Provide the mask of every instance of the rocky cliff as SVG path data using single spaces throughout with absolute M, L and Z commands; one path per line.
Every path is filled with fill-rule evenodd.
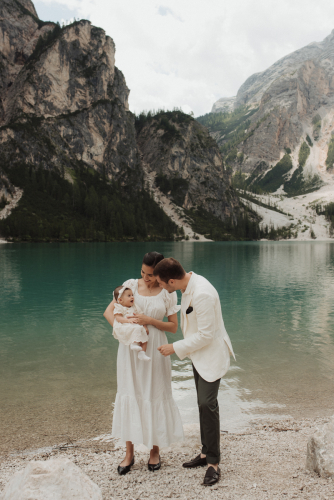
M 236 218 L 240 208 L 238 197 L 230 185 L 230 177 L 224 168 L 219 148 L 206 129 L 190 116 L 178 111 L 172 112 L 161 112 L 152 117 L 137 123 L 137 142 L 144 163 L 147 167 L 149 172 L 154 172 L 157 185 L 163 192 L 171 197 L 176 204 L 185 209 L 190 210 L 199 206 L 222 220 L 232 217 Z
M 282 187 L 298 174 L 300 179 L 296 193 L 306 189 L 315 189 L 325 182 L 329 182 L 334 159 L 331 151 L 334 147 L 332 136 L 334 128 L 334 30 L 322 43 L 313 43 L 281 59 L 264 72 L 252 75 L 240 88 L 237 94 L 233 112 L 224 117 L 224 127 L 208 125 L 212 134 L 218 141 L 222 149 L 225 161 L 235 171 L 243 172 L 255 186 L 288 152 L 291 159 L 291 168 L 279 179 Z M 226 134 L 226 123 L 234 117 L 239 112 L 239 119 L 236 129 Z M 300 150 L 304 143 L 310 150 L 301 172 L 300 167 Z M 219 100 L 214 106 L 216 111 L 220 105 Z
M 234 107 L 235 107 L 236 97 L 231 97 L 229 98 L 222 98 L 215 102 L 213 105 L 211 112 L 214 113 L 229 112 L 233 111 Z
M 1 101 L 0 138 L 2 160 L 11 163 L 28 159 L 30 164 L 53 168 L 63 169 L 81 161 L 98 171 L 104 170 L 107 176 L 129 182 L 130 177 L 136 182 L 140 182 L 139 165 L 134 130 L 134 119 L 128 108 L 128 89 L 123 75 L 115 66 L 115 45 L 111 38 L 101 29 L 93 27 L 89 21 L 76 22 L 62 29 L 58 26 L 39 21 L 32 3 L 28 0 L 22 4 L 15 0 L 4 0 L 1 5 L 1 82 L 0 97 Z

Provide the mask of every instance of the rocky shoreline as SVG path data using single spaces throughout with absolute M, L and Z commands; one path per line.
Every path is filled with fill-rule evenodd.
M 29 452 L 25 451 L 0 457 L 0 493 L 14 473 L 23 469 L 30 460 L 46 460 L 56 457 L 67 457 L 82 469 L 101 489 L 105 500 L 120 499 L 153 499 L 164 498 L 197 499 L 204 494 L 206 498 L 235 500 L 244 499 L 264 500 L 279 499 L 333 499 L 334 487 L 333 480 L 320 477 L 315 473 L 306 469 L 306 450 L 309 437 L 313 435 L 318 427 L 330 419 L 298 419 L 288 419 L 258 421 L 251 427 L 240 433 L 230 433 L 222 432 L 221 439 L 222 459 L 220 464 L 222 475 L 218 484 L 211 488 L 204 488 L 201 484 L 204 474 L 204 469 L 184 470 L 181 463 L 197 454 L 200 448 L 198 426 L 194 424 L 185 426 L 186 440 L 161 451 L 162 467 L 160 471 L 152 473 L 147 470 L 148 452 L 143 446 L 137 447 L 134 465 L 130 473 L 122 477 L 117 474 L 117 466 L 123 458 L 123 447 L 106 435 L 88 440 L 82 440 L 75 443 L 65 443 L 52 447 Z

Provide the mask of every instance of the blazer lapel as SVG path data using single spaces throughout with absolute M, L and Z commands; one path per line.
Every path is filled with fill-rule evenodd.
M 186 312 L 190 304 L 192 296 L 193 295 L 189 293 L 182 296 L 181 306 L 182 312 L 182 318 L 183 322 L 181 326 L 182 326 L 183 333 L 185 333 L 187 326 L 188 320 Z
M 183 332 L 183 335 L 186 331 L 188 323 L 188 320 L 186 312 L 190 304 L 192 297 L 194 288 L 194 284 L 196 275 L 195 273 L 192 273 L 193 275 L 190 282 L 188 284 L 186 291 L 187 292 L 182 295 L 181 305 L 182 319 L 181 327 Z

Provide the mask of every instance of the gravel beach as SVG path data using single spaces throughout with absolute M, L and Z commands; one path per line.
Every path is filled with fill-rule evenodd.
M 52 457 L 65 456 L 75 463 L 101 488 L 104 499 L 158 499 L 162 498 L 197 499 L 204 494 L 205 498 L 220 499 L 289 499 L 289 498 L 326 500 L 334 497 L 334 483 L 332 479 L 321 478 L 316 474 L 305 469 L 307 441 L 319 425 L 324 424 L 329 419 L 277 420 L 256 422 L 248 429 L 240 433 L 221 433 L 222 460 L 220 466 L 222 475 L 218 484 L 210 488 L 201 486 L 205 471 L 203 468 L 186 470 L 182 468 L 182 463 L 200 451 L 199 438 L 199 429 L 197 424 L 185 426 L 186 441 L 161 451 L 162 466 L 161 470 L 153 473 L 147 470 L 148 453 L 142 446 L 136 448 L 135 463 L 130 473 L 122 477 L 117 474 L 117 466 L 123 458 L 123 448 L 107 436 L 71 443 L 65 443 L 48 449 L 5 455 L 0 458 L 0 492 L 14 472 L 23 469 L 29 460 L 47 460 Z

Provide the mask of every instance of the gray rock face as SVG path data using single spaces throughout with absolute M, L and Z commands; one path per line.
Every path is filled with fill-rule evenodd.
M 314 129 L 312 121 L 318 113 L 326 127 L 322 126 L 319 140 L 314 142 L 314 154 L 309 158 L 315 169 L 320 169 L 324 166 L 327 155 L 328 145 L 334 125 L 332 119 L 334 104 L 334 35 L 329 39 L 332 44 L 333 52 L 328 51 L 327 55 L 333 60 L 309 60 L 300 64 L 297 68 L 286 73 L 272 82 L 271 86 L 263 93 L 259 106 L 259 111 L 253 116 L 252 121 L 263 120 L 252 136 L 239 147 L 248 158 L 243 167 L 243 171 L 252 171 L 254 167 L 260 161 L 265 161 L 269 166 L 275 163 L 284 155 L 284 148 L 289 148 L 294 152 L 297 160 L 299 147 L 307 135 L 314 139 Z
M 48 24 L 38 29 L 39 19 L 29 12 L 34 8 L 27 0 L 27 11 L 15 0 L 4 0 L 2 7 L 3 20 L 1 27 L 3 44 L 1 48 L 3 61 L 2 84 L 0 95 L 2 108 L 0 116 L 0 141 L 3 160 L 10 164 L 21 161 L 50 168 L 63 168 L 79 161 L 97 170 L 104 168 L 108 176 L 128 182 L 131 177 L 138 184 L 141 178 L 138 174 L 139 164 L 135 139 L 133 115 L 128 110 L 128 91 L 123 74 L 115 67 L 115 45 L 102 29 L 92 27 L 89 21 L 81 21 L 54 32 L 54 36 L 34 51 L 39 36 L 56 26 Z
M 291 148 L 294 168 L 298 167 L 298 150 L 308 135 L 314 143 L 312 153 L 307 161 L 306 167 L 310 175 L 319 174 L 327 168 L 325 164 L 329 144 L 334 127 L 333 115 L 334 105 L 334 31 L 320 43 L 315 42 L 282 58 L 265 71 L 255 74 L 248 78 L 238 91 L 234 105 L 234 109 L 242 105 L 259 109 L 256 113 L 252 115 L 249 131 L 254 131 L 244 141 L 237 144 L 238 153 L 243 153 L 245 158 L 241 166 L 241 171 L 251 174 L 261 162 L 265 162 L 268 168 L 274 165 L 281 159 L 285 152 L 285 148 Z M 314 118 L 319 116 L 318 131 L 315 131 Z M 216 137 L 220 143 L 224 143 L 224 138 Z
M 307 61 L 319 61 L 327 67 L 329 62 L 334 60 L 334 48 L 333 44 L 334 36 L 334 29 L 330 35 L 321 42 L 313 42 L 306 46 L 280 59 L 266 70 L 252 75 L 242 84 L 237 93 L 236 98 L 229 98 L 234 99 L 233 104 L 234 109 L 244 104 L 256 104 L 260 103 L 263 96 L 274 82 L 281 78 L 292 74 L 298 69 Z M 219 108 L 221 102 L 230 99 L 224 98 L 219 100 L 213 105 L 212 112 Z
M 3 104 L 6 98 L 8 90 L 12 85 L 23 66 L 32 52 L 40 35 L 43 35 L 54 27 L 54 23 L 40 23 L 33 5 L 29 0 L 22 2 L 10 0 L 2 0 L 0 4 L 0 119 L 3 120 Z
M 201 206 L 206 210 L 223 220 L 228 217 L 235 215 L 240 208 L 238 199 L 235 193 L 231 188 L 229 175 L 224 169 L 219 149 L 216 143 L 210 136 L 207 129 L 190 117 L 184 120 L 175 118 L 178 112 L 174 112 L 169 119 L 170 126 L 175 127 L 173 136 L 168 135 L 168 129 L 161 119 L 155 118 L 141 130 L 137 138 L 138 145 L 149 171 L 153 172 L 175 183 L 178 187 L 177 192 L 173 194 L 173 188 L 169 194 L 176 203 L 186 209 L 191 209 L 197 206 Z
M 229 112 L 233 111 L 236 99 L 236 97 L 231 97 L 229 98 L 222 98 L 215 102 L 212 108 L 211 112 L 214 113 L 225 112 Z
M 334 417 L 332 417 L 331 421 L 323 426 L 309 439 L 307 447 L 307 455 L 306 466 L 307 468 L 316 472 L 323 477 L 334 477 Z
M 102 500 L 102 494 L 100 489 L 81 469 L 66 458 L 58 458 L 45 461 L 31 461 L 24 470 L 15 474 L 9 481 L 1 495 L 1 500 L 88 500 Z
M 265 71 L 254 74 L 245 81 L 238 91 L 235 106 L 239 106 L 243 104 L 250 104 L 259 103 L 272 84 L 282 77 L 290 76 L 303 65 L 307 61 L 316 61 L 327 66 L 329 60 L 333 61 L 334 57 L 334 48 L 333 44 L 334 38 L 334 31 L 320 43 L 314 42 L 282 58 Z

